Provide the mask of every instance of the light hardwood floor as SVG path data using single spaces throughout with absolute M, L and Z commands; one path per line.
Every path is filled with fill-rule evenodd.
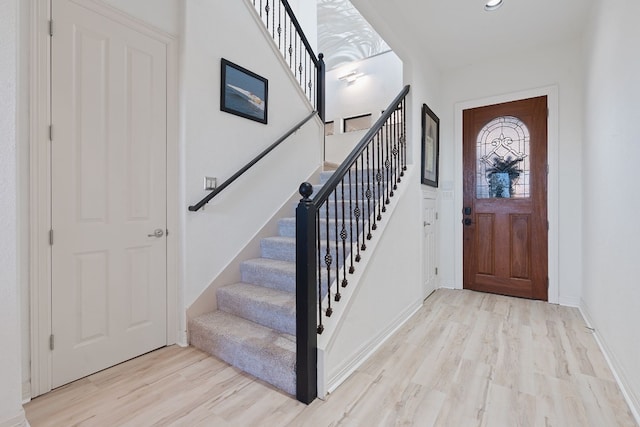
M 32 427 L 49 426 L 397 426 L 539 426 L 584 427 L 637 426 L 590 331 L 576 309 L 526 300 L 466 291 L 439 290 L 426 300 L 423 308 L 325 401 L 317 400 L 306 406 L 241 372 L 193 348 L 168 347 L 122 364 L 60 388 L 27 404 L 25 410 Z

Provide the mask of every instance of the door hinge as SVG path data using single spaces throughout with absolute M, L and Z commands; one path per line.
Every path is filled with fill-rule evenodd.
M 438 212 L 435 212 L 435 219 L 438 220 L 439 219 Z
M 435 271 L 435 275 L 438 275 L 438 269 L 436 266 Z
M 547 290 L 549 290 L 549 279 L 547 276 Z
M 54 336 L 55 335 L 51 334 L 49 340 L 49 344 L 50 350 L 54 350 Z
M 53 126 L 51 125 L 49 125 L 49 140 L 52 141 L 53 141 Z
M 52 38 L 53 34 L 53 20 L 49 20 L 48 22 L 48 26 L 49 34 Z
M 547 229 L 549 232 L 550 227 L 548 219 L 546 222 L 547 222 Z
M 53 245 L 53 232 L 52 228 L 49 232 L 49 244 L 52 245 Z

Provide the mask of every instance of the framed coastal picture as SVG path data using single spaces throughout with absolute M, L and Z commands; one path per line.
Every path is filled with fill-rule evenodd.
M 422 183 L 434 187 L 438 187 L 439 159 L 439 119 L 431 109 L 423 103 L 422 112 Z
M 221 93 L 220 110 L 266 124 L 267 120 L 268 80 L 240 66 L 222 58 L 221 61 Z

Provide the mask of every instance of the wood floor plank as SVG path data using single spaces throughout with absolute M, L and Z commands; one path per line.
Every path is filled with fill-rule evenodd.
M 110 426 L 235 426 L 441 426 L 445 427 L 578 426 L 637 426 L 598 346 L 578 310 L 545 303 L 482 293 L 441 289 L 434 293 L 416 314 L 343 384 L 323 401 L 317 400 L 306 406 L 270 386 L 194 348 L 166 347 L 57 389 L 24 405 L 31 426 Z

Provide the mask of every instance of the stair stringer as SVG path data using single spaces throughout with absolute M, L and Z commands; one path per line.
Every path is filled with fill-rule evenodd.
M 258 230 L 250 241 L 236 255 L 212 281 L 187 310 L 187 319 L 192 319 L 206 313 L 217 310 L 217 291 L 220 287 L 241 281 L 240 265 L 245 261 L 260 257 L 261 249 L 261 241 L 265 238 L 278 235 L 278 221 L 283 218 L 291 216 L 292 206 L 296 206 L 301 197 L 297 190 L 289 199 L 285 201 L 277 212 Z M 322 168 L 318 168 L 307 180 L 309 182 L 317 182 Z
M 342 292 L 341 302 L 331 304 L 334 310 L 331 318 L 323 317 L 325 329 L 318 337 L 318 363 L 317 367 L 318 381 L 318 398 L 324 398 L 334 390 L 356 370 L 382 344 L 422 306 L 421 284 L 422 280 L 422 232 L 420 184 L 417 170 L 409 166 L 395 194 L 372 239 L 367 242 L 367 248 L 353 275 L 348 275 L 349 285 Z

